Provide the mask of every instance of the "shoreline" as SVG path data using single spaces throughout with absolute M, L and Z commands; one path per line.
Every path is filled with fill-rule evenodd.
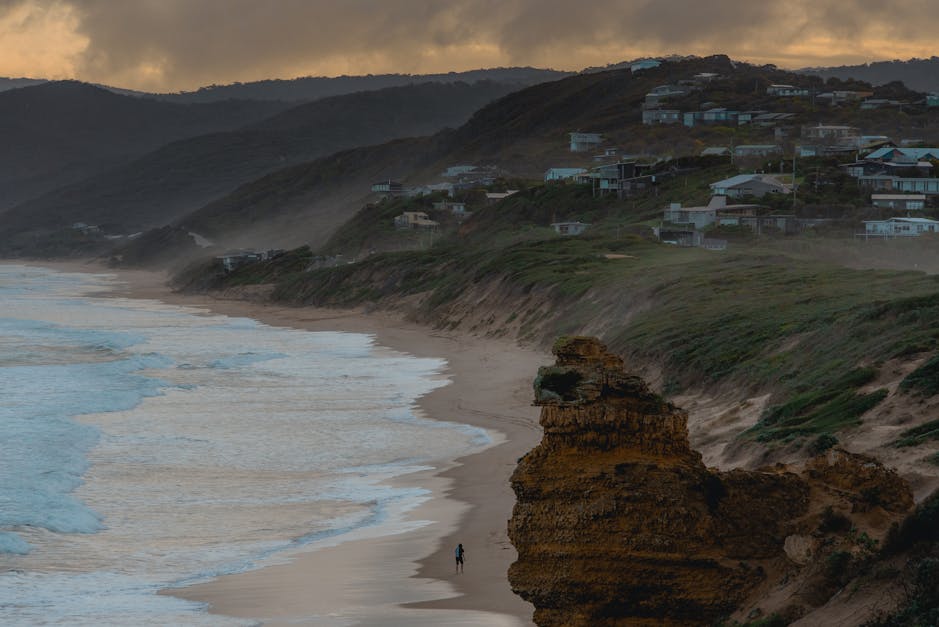
M 394 481 L 429 489 L 430 499 L 404 515 L 404 521 L 424 521 L 424 526 L 401 533 L 377 536 L 368 528 L 344 535 L 339 544 L 299 549 L 289 561 L 180 588 L 165 589 L 161 593 L 208 604 L 210 613 L 258 621 L 265 624 L 410 625 L 464 624 L 469 625 L 530 625 L 533 607 L 512 593 L 505 573 L 517 555 L 506 535 L 506 524 L 515 501 L 508 479 L 518 458 L 540 441 L 541 431 L 530 398 L 530 381 L 538 366 L 548 362 L 546 354 L 501 341 L 433 330 L 386 313 L 291 307 L 236 298 L 172 293 L 161 272 L 111 269 L 91 262 L 22 262 L 66 272 L 112 274 L 118 278 L 106 297 L 154 300 L 228 316 L 251 318 L 268 325 L 314 331 L 341 331 L 372 335 L 377 346 L 421 357 L 438 357 L 448 361 L 444 375 L 452 382 L 417 399 L 417 410 L 425 417 L 485 428 L 495 442 L 480 451 L 455 460 L 437 460 L 431 470 L 399 477 Z M 452 547 L 461 541 L 467 549 L 466 572 L 457 576 L 453 571 Z

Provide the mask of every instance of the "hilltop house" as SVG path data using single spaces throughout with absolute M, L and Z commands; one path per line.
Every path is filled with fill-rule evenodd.
M 658 67 L 661 65 L 661 61 L 654 59 L 647 59 L 634 62 L 630 65 L 630 69 L 632 73 L 635 73 L 646 69 L 650 69 Z
M 885 208 L 911 211 L 924 209 L 926 196 L 923 194 L 872 194 L 871 199 L 872 206 L 880 208 Z
M 570 140 L 570 152 L 586 152 L 591 151 L 603 143 L 602 134 L 597 133 L 569 132 Z
M 439 223 L 430 219 L 427 213 L 418 211 L 406 211 L 394 218 L 393 222 L 396 228 L 401 229 L 419 229 L 432 230 L 436 229 Z
M 764 174 L 742 174 L 710 184 L 713 195 L 722 195 L 736 198 L 744 196 L 750 196 L 761 197 L 767 194 L 776 193 L 791 194 L 791 188 L 772 176 Z
M 939 233 L 939 221 L 923 218 L 901 217 L 895 217 L 885 220 L 878 220 L 864 221 L 865 229 L 864 237 L 882 237 L 886 238 L 901 237 L 916 237 L 928 233 Z

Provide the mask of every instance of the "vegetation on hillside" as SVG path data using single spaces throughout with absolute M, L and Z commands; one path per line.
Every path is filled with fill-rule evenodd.
M 912 272 L 854 270 L 778 251 L 769 237 L 740 238 L 727 253 L 671 247 L 649 237 L 666 199 L 682 198 L 692 203 L 727 165 L 714 165 L 664 179 L 656 190 L 635 198 L 595 197 L 589 186 L 551 184 L 529 188 L 491 207 L 481 208 L 453 235 L 403 251 L 373 254 L 348 265 L 280 275 L 273 298 L 292 303 L 346 307 L 372 303 L 419 302 L 412 315 L 430 323 L 459 328 L 471 319 L 477 333 L 513 333 L 523 341 L 546 342 L 555 335 L 591 329 L 617 351 L 665 366 L 667 393 L 703 383 L 743 385 L 753 390 L 775 390 L 774 403 L 750 434 L 764 442 L 829 434 L 854 425 L 887 395 L 883 390 L 867 388 L 887 359 L 939 351 L 939 278 Z M 397 236 L 389 219 L 407 207 L 426 207 L 430 200 L 399 200 L 366 207 L 329 243 L 330 254 L 362 249 L 367 243 Z M 560 237 L 547 227 L 553 220 L 582 220 L 593 225 L 582 237 Z M 479 310 L 490 311 L 490 322 L 480 327 Z

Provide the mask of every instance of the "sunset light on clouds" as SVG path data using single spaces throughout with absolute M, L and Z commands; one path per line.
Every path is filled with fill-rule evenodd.
M 169 91 L 192 89 L 206 84 L 313 75 L 446 72 L 486 67 L 521 65 L 576 70 L 651 55 L 727 54 L 737 59 L 791 68 L 931 56 L 934 52 L 932 33 L 939 24 L 939 11 L 931 0 L 884 0 L 875 4 L 864 0 L 795 0 L 785 3 L 757 3 L 746 0 L 599 0 L 587 3 L 564 0 L 356 0 L 352 1 L 270 0 L 0 0 L 0 75 L 76 79 L 144 90 Z

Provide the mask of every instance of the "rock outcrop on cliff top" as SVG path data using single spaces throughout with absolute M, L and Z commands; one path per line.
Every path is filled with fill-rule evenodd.
M 838 451 L 816 458 L 803 476 L 783 467 L 757 471 L 710 471 L 689 444 L 686 413 L 655 395 L 639 377 L 627 373 L 621 360 L 594 338 L 564 338 L 555 345 L 556 366 L 540 368 L 535 384 L 535 404 L 542 406 L 543 441 L 521 460 L 511 480 L 518 499 L 509 526 L 509 535 L 520 556 L 508 573 L 514 591 L 535 605 L 535 622 L 540 625 L 711 625 L 747 603 L 773 572 L 810 571 L 819 554 L 840 546 L 841 540 L 824 541 L 821 520 L 875 510 L 880 531 L 913 505 L 909 489 L 896 475 L 873 460 Z M 787 611 L 802 615 L 819 599 L 793 598 Z

